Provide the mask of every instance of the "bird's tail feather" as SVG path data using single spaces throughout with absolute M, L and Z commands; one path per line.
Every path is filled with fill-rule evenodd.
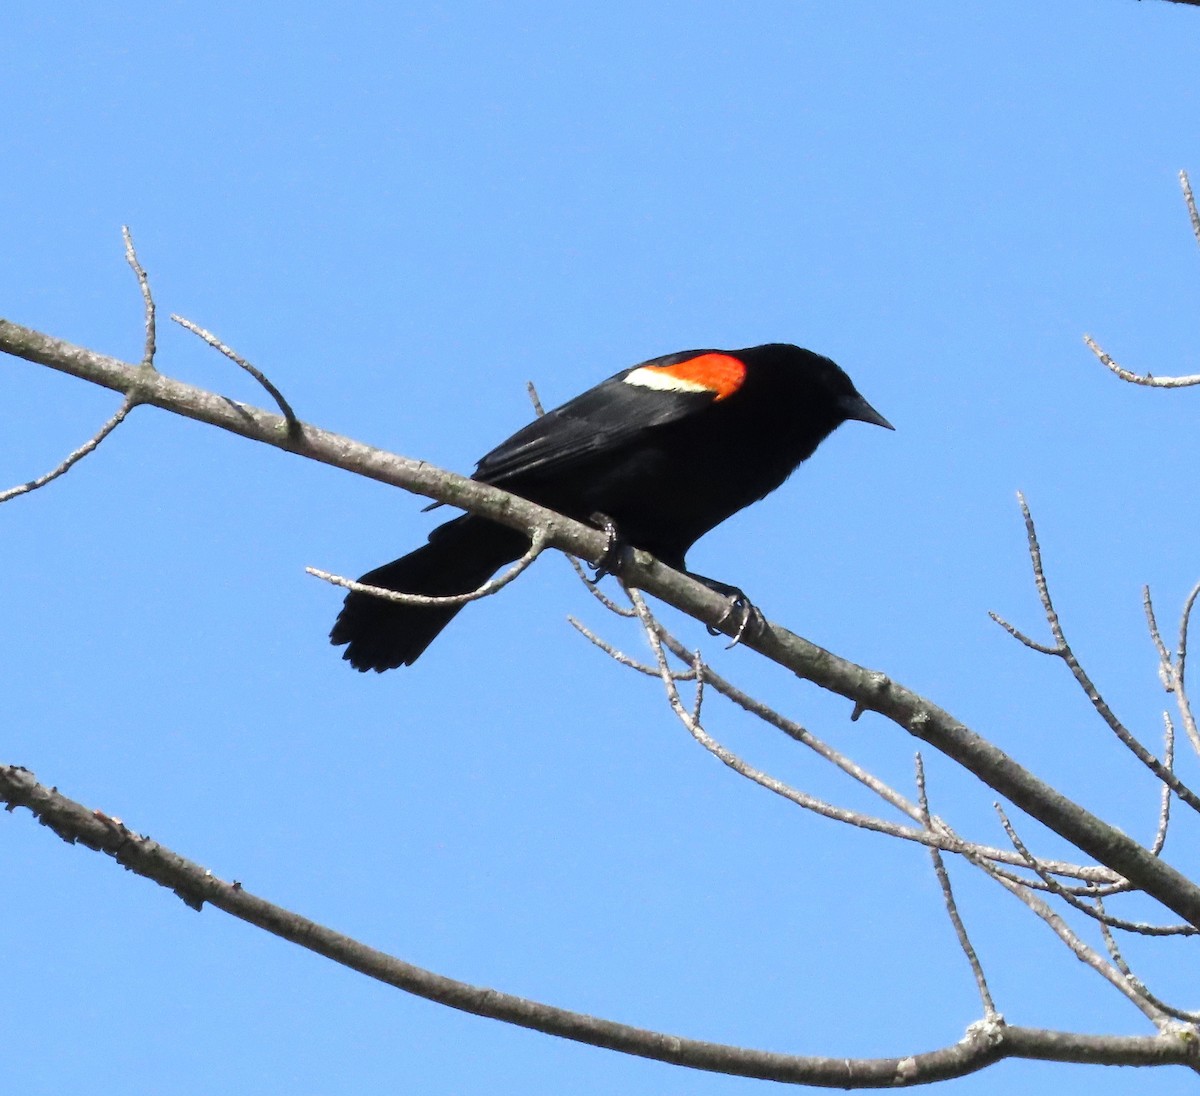
M 433 530 L 426 545 L 359 578 L 362 583 L 395 591 L 430 596 L 445 596 L 473 592 L 501 567 L 521 557 L 530 545 L 526 535 L 474 515 L 464 515 Z M 348 644 L 342 657 L 360 671 L 374 670 L 378 672 L 413 663 L 463 606 L 410 606 L 351 591 L 348 596 L 330 634 L 331 644 Z

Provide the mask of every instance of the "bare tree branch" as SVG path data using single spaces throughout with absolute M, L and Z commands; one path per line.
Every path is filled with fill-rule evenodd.
M 573 616 L 567 616 L 568 622 L 590 642 L 619 664 L 644 675 L 659 678 L 661 673 L 659 668 L 639 661 L 626 654 L 593 632 Z M 685 672 L 673 674 L 676 680 L 695 680 L 694 673 Z
M 1099 347 L 1090 335 L 1084 334 L 1084 342 L 1102 364 L 1124 381 L 1142 386 L 1160 388 L 1177 388 L 1194 386 L 1200 384 L 1200 374 L 1171 377 L 1156 377 L 1149 373 L 1138 374 L 1121 366 Z M 1186 171 L 1180 171 L 1179 178 L 1189 216 L 1190 224 L 1198 245 L 1200 245 L 1200 216 Z M 1173 0 L 1173 2 L 1200 5 L 1200 0 Z
M 1150 635 L 1160 659 L 1159 674 L 1165 691 L 1174 695 L 1188 738 L 1196 752 L 1200 754 L 1200 734 L 1186 689 L 1186 673 L 1187 645 L 1191 614 L 1200 591 L 1200 583 L 1193 587 L 1185 601 L 1180 620 L 1178 645 L 1174 656 L 1167 648 L 1159 630 L 1148 585 L 1143 588 L 1143 603 Z
M 1164 1012 L 1149 1002 L 1130 985 L 1121 972 L 1081 939 L 1052 907 L 1030 889 L 995 875 L 987 864 L 979 863 L 981 868 L 1007 890 L 1019 899 L 1049 927 L 1066 947 L 1083 963 L 1092 969 L 1108 982 L 1132 1003 L 1153 1023 L 1162 1031 L 1170 1019 Z
M 251 894 L 238 882 L 228 882 L 102 812 L 90 809 L 41 784 L 25 768 L 4 766 L 0 768 L 0 798 L 11 810 L 23 805 L 67 843 L 77 843 L 112 856 L 124 868 L 168 888 L 195 910 L 207 903 L 231 915 L 386 984 L 450 1007 L 580 1042 L 700 1070 L 814 1086 L 843 1088 L 904 1087 L 970 1074 L 1006 1058 L 1146 1066 L 1176 1064 L 1200 1071 L 1199 1042 L 1173 1031 L 1143 1036 L 1091 1035 L 1007 1026 L 972 1027 L 959 1042 L 930 1052 L 893 1058 L 857 1059 L 800 1056 L 711 1043 L 638 1028 L 457 981 L 397 959 Z
M 820 815 L 852 826 L 928 844 L 937 840 L 934 834 L 898 825 L 865 813 L 837 806 L 801 791 L 751 765 L 712 737 L 684 705 L 677 686 L 681 676 L 671 669 L 653 617 L 640 593 L 631 587 L 629 593 L 655 655 L 659 677 L 663 683 L 672 711 L 696 741 L 733 771 L 796 805 Z M 694 676 L 696 670 L 684 671 L 685 675 Z
M 283 418 L 0 319 L 0 350 L 121 392 L 137 403 L 151 404 L 271 445 L 475 512 L 507 526 L 528 532 L 545 525 L 549 544 L 596 563 L 604 557 L 605 534 L 503 491 L 436 468 L 427 463 L 390 454 L 307 424 L 289 437 Z M 1132 839 L 1056 791 L 934 703 L 885 676 L 837 656 L 772 623 L 744 641 L 745 645 L 819 686 L 844 697 L 863 710 L 877 712 L 951 758 L 1037 820 L 1192 923 L 1200 926 L 1200 886 Z M 708 625 L 719 626 L 728 613 L 728 599 L 641 552 L 632 552 L 624 568 L 626 580 Z
M 706 664 L 704 670 L 704 682 L 739 707 L 781 731 L 797 742 L 807 747 L 873 792 L 890 805 L 924 827 L 926 822 L 918 806 L 809 730 L 738 688 Z M 969 855 L 1016 866 L 1027 866 L 1023 857 L 1010 851 L 980 844 L 963 838 L 942 820 L 936 820 L 934 840 L 921 842 L 948 852 Z M 1059 861 L 1043 861 L 1043 866 L 1053 873 L 1088 881 L 1088 894 L 1097 885 L 1128 889 L 1128 883 L 1106 868 Z M 689 654 L 679 640 L 671 634 L 656 619 L 656 629 L 665 646 L 678 658 L 685 661 Z M 1015 881 L 1027 886 L 1044 887 L 1040 880 L 1014 877 Z M 658 671 L 654 668 L 639 666 L 640 671 L 657 676 Z M 592 640 L 603 647 L 602 641 Z M 906 834 L 893 835 L 908 838 Z
M 1017 494 L 1026 529 L 1028 548 L 1038 595 L 1055 642 L 1054 647 L 1038 645 L 993 613 L 993 619 L 1027 646 L 1042 653 L 1060 658 L 1067 666 L 1099 715 L 1120 741 L 1161 781 L 1194 810 L 1200 811 L 1200 797 L 1178 778 L 1175 773 L 1166 767 L 1128 730 L 1112 710 L 1086 672 L 1066 639 L 1059 616 L 1051 598 L 1034 521 L 1023 494 Z

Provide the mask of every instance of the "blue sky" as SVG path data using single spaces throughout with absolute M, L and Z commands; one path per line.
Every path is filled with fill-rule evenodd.
M 1144 840 L 1153 835 L 1156 790 L 1122 755 L 1059 668 L 1018 647 L 986 618 L 991 608 L 1040 635 L 1014 491 L 1029 495 L 1068 632 L 1116 707 L 1153 741 L 1163 701 L 1141 619 L 1140 584 L 1151 582 L 1168 621 L 1197 577 L 1197 393 L 1133 390 L 1102 370 L 1080 342 L 1086 330 L 1127 366 L 1160 373 L 1200 371 L 1199 265 L 1175 177 L 1185 167 L 1200 180 L 1200 13 L 1178 5 L 1111 0 L 770 3 L 741 7 L 611 4 L 162 4 L 136 13 L 18 1 L 6 11 L 0 315 L 133 361 L 141 354 L 141 304 L 121 254 L 120 225 L 131 225 L 163 315 L 160 369 L 261 405 L 254 383 L 164 318 L 172 310 L 208 327 L 267 371 L 305 420 L 460 470 L 528 419 L 527 379 L 555 404 L 630 363 L 675 349 L 791 340 L 836 358 L 898 432 L 846 426 L 777 494 L 705 538 L 689 562 L 748 591 L 773 620 L 924 691 L 1067 792 Z M 468 610 L 411 671 L 354 675 L 324 640 L 340 598 L 302 568 L 358 573 L 419 544 L 430 525 L 416 498 L 143 409 L 81 467 L 3 511 L 4 757 L 254 891 L 404 958 L 464 980 L 679 1034 L 820 1055 L 894 1055 L 952 1043 L 979 1010 L 924 853 L 806 816 L 725 771 L 672 722 L 657 686 L 612 666 L 564 623 L 573 612 L 633 652 L 643 641 L 597 609 L 560 559 L 547 559 L 501 596 Z M 8 1075 L 24 1093 L 105 1092 L 743 1093 L 756 1082 L 687 1073 L 483 1021 L 403 996 L 208 910 L 199 915 L 100 857 L 61 844 L 19 812 L 0 827 Z M 959 870 L 963 911 L 1009 1021 L 1095 1031 L 1148 1031 L 1137 1014 L 994 887 Z M 8 358 L 0 362 L 0 487 L 49 469 L 114 410 L 112 395 Z M 680 623 L 723 671 L 910 790 L 913 743 L 882 720 L 848 721 L 848 706 Z M 709 730 L 756 763 L 820 795 L 860 804 L 856 794 L 763 728 L 712 701 Z M 1128 1091 L 1129 1073 L 1012 1062 L 951 1086 L 957 1093 L 1056 1092 L 1071 1079 L 1097 1093 Z M 933 807 L 972 835 L 1002 842 L 987 793 L 931 759 Z M 1184 943 L 1130 948 L 1153 989 L 1194 1006 Z M 1190 1080 L 1180 1071 L 1138 1074 L 1140 1093 L 1179 1093 Z M 1185 823 L 1167 848 L 1194 873 Z

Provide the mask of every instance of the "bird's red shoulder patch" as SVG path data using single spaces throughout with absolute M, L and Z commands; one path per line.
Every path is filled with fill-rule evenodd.
M 740 388 L 746 375 L 746 364 L 732 355 L 717 353 L 707 353 L 667 366 L 642 366 L 633 370 L 624 378 L 625 383 L 659 390 L 687 392 L 712 392 L 717 401 L 727 398 Z

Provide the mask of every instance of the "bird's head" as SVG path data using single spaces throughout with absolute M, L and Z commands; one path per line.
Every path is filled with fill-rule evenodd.
M 865 422 L 891 430 L 896 428 L 862 397 L 847 374 L 831 359 L 791 344 L 774 343 L 743 349 L 733 353 L 749 366 L 747 381 L 759 378 L 761 384 L 769 384 L 778 391 L 781 399 L 793 400 L 815 418 L 824 420 L 828 430 L 833 430 L 843 422 L 852 420 Z

